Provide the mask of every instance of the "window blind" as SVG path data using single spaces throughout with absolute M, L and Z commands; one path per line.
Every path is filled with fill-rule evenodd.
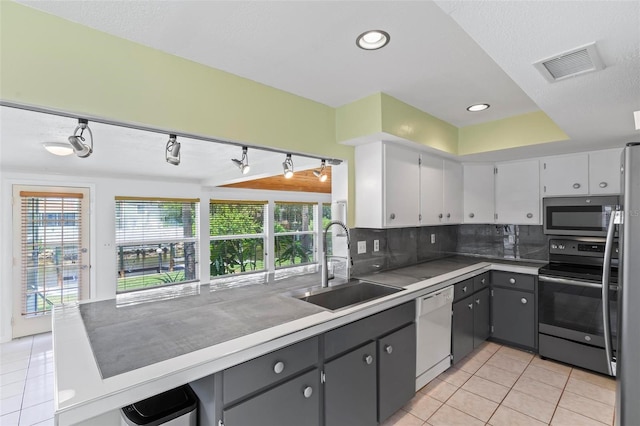
M 198 199 L 116 197 L 116 246 L 117 268 L 117 293 L 198 280 Z
M 83 224 L 82 207 L 82 193 L 53 193 L 20 191 L 21 251 L 21 312 L 23 316 L 41 315 L 49 312 L 54 304 L 76 301 L 82 298 L 83 275 L 79 271 L 83 266 L 85 251 L 82 246 L 82 228 Z

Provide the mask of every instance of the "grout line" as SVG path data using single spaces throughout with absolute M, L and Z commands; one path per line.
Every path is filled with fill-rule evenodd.
M 22 394 L 22 397 L 20 403 L 20 408 L 18 418 L 18 425 L 19 425 L 22 418 L 22 414 L 27 382 L 27 377 L 26 377 L 25 377 Z M 31 359 L 33 350 L 34 338 L 33 336 L 30 336 L 31 341 L 29 353 L 29 362 L 27 366 L 27 376 L 28 376 L 29 367 L 31 364 Z

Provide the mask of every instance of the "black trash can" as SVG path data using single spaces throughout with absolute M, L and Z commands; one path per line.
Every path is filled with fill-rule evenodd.
M 198 415 L 198 398 L 189 385 L 184 385 L 127 406 L 122 408 L 123 420 L 124 425 L 136 426 L 140 425 L 151 426 L 163 425 L 168 426 L 196 426 Z

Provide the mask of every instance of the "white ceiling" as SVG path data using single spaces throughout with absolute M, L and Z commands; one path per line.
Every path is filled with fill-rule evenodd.
M 220 69 L 335 107 L 351 102 L 377 92 L 384 92 L 459 127 L 503 118 L 542 109 L 571 137 L 571 141 L 472 156 L 465 158 L 496 160 L 618 146 L 640 137 L 633 124 L 633 111 L 640 110 L 640 1 L 634 1 L 326 1 L 73 1 L 37 1 L 19 0 L 19 2 L 78 23 L 176 55 Z M 533 62 L 594 41 L 607 67 L 603 71 L 549 84 L 532 66 Z M 390 32 L 392 42 L 381 50 L 368 52 L 357 49 L 355 39 L 358 34 L 373 27 Z M 491 109 L 480 113 L 466 112 L 465 107 L 476 102 L 490 102 Z M 194 173 L 194 179 L 213 173 L 212 167 L 199 172 L 180 167 L 180 173 Z M 139 166 L 140 173 L 158 171 L 155 162 Z M 157 155 L 164 155 L 162 147 L 166 141 L 161 136 Z M 225 157 L 236 157 L 236 146 Z M 189 160 L 185 149 L 183 161 Z

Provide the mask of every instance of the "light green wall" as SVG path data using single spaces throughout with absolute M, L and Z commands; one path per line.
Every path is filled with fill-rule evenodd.
M 448 123 L 396 99 L 386 94 L 382 94 L 382 131 L 405 139 L 410 140 L 419 144 L 453 154 L 457 154 L 458 132 L 458 128 Z
M 532 145 L 569 139 L 568 135 L 563 131 L 542 111 L 538 111 L 481 124 L 459 128 L 458 155 L 464 155 Z
M 346 141 L 366 135 L 376 134 L 382 131 L 382 93 L 377 93 L 367 97 L 340 107 L 336 108 L 335 112 L 336 120 L 336 141 Z

